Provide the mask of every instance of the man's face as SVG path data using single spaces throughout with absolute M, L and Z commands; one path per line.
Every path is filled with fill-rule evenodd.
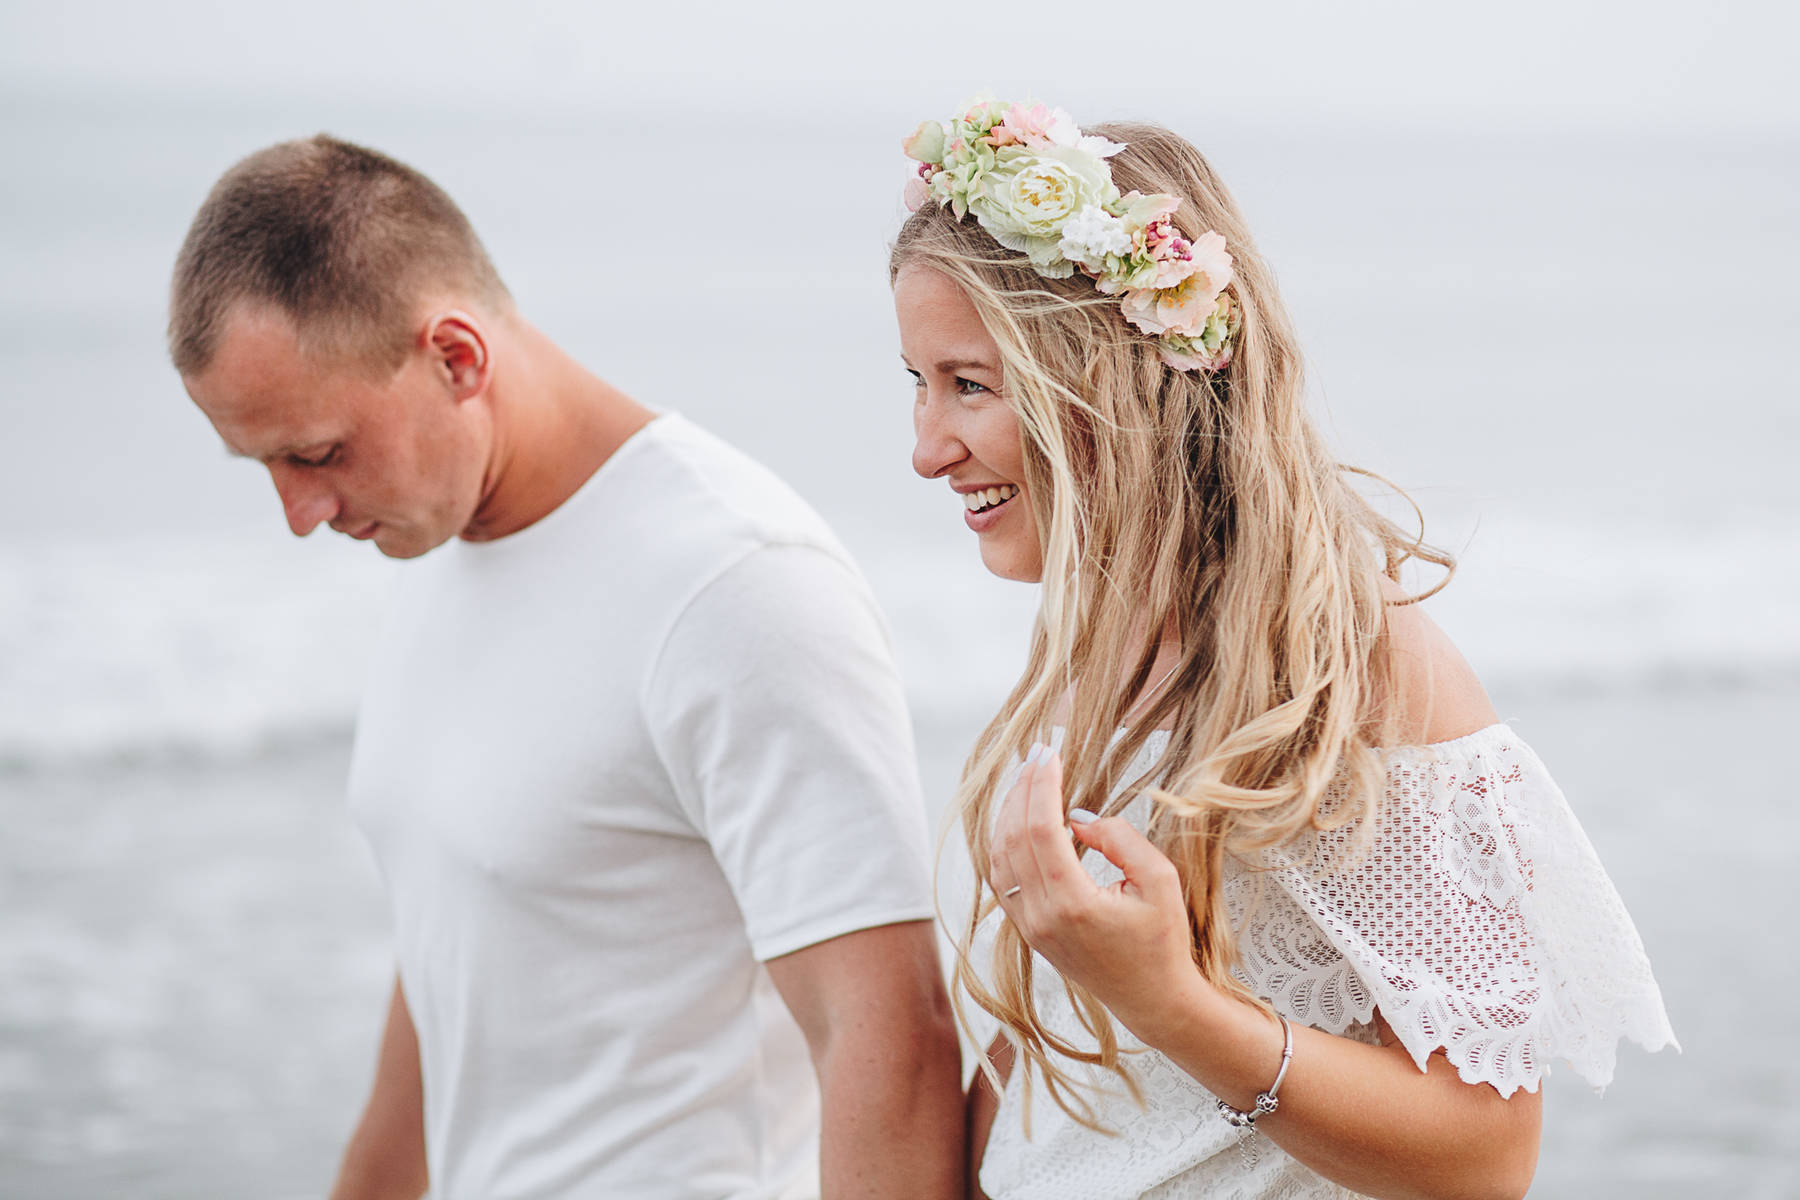
M 467 529 L 481 500 L 492 435 L 486 404 L 458 394 L 444 356 L 422 338 L 398 371 L 383 378 L 352 362 L 333 362 L 303 351 L 292 323 L 285 315 L 261 306 L 239 305 L 229 314 L 217 352 L 205 370 L 183 378 L 186 389 L 233 454 L 261 461 L 269 470 L 293 533 L 304 537 L 321 522 L 354 538 L 371 540 L 389 557 L 410 558 L 424 553 Z

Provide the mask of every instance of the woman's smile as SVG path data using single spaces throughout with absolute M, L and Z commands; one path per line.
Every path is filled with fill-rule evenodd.
M 993 528 L 1003 516 L 1003 511 L 1020 490 L 1015 484 L 997 484 L 965 491 L 958 488 L 965 506 L 965 522 L 974 532 L 981 533 Z

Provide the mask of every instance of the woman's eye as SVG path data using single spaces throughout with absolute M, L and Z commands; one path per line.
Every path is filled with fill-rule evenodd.
M 306 456 L 297 455 L 293 456 L 293 461 L 299 465 L 312 468 L 318 468 L 331 465 L 340 457 L 341 444 L 331 446 L 325 453 Z
M 986 386 L 973 380 L 962 377 L 954 377 L 952 388 L 959 395 L 968 396 L 991 391 Z M 907 373 L 911 379 L 915 389 L 920 389 L 927 386 L 923 376 L 918 372 L 908 368 Z

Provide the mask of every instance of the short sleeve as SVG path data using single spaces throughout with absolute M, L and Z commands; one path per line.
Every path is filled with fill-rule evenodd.
M 806 544 L 776 544 L 753 549 L 699 590 L 675 620 L 644 684 L 643 709 L 655 746 L 686 817 L 709 844 L 742 913 L 753 953 L 764 961 L 855 930 L 932 916 L 924 815 L 907 709 L 884 625 L 861 575 L 831 552 Z
M 1342 1019 L 1366 1020 L 1378 1007 L 1418 1066 L 1440 1047 L 1465 1081 L 1491 1084 L 1504 1096 L 1521 1087 L 1535 1091 L 1553 1059 L 1565 1061 L 1593 1087 L 1602 1088 L 1612 1079 L 1618 1041 L 1626 1036 L 1651 1051 L 1676 1043 L 1641 940 L 1590 842 L 1541 761 L 1502 725 L 1453 742 L 1393 752 L 1371 846 L 1361 850 L 1347 830 L 1317 836 L 1318 855 L 1309 861 L 1271 851 L 1279 886 L 1343 958 L 1334 970 L 1296 972 L 1274 989 L 1308 976 L 1333 979 Z

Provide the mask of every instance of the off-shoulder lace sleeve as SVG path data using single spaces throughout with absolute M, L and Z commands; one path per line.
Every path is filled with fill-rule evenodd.
M 1287 904 L 1258 905 L 1245 927 L 1245 972 L 1252 986 L 1294 1014 L 1339 1031 L 1379 1009 L 1419 1067 L 1440 1047 L 1465 1081 L 1490 1083 L 1504 1096 L 1521 1087 L 1534 1091 L 1553 1058 L 1563 1060 L 1596 1089 L 1610 1082 L 1622 1036 L 1654 1051 L 1675 1041 L 1638 933 L 1579 823 L 1541 762 L 1507 727 L 1498 725 L 1452 742 L 1389 752 L 1387 787 L 1369 848 L 1359 854 L 1348 831 L 1316 836 L 1317 856 L 1267 851 L 1277 886 L 1331 944 L 1296 948 L 1292 934 L 1270 928 Z

